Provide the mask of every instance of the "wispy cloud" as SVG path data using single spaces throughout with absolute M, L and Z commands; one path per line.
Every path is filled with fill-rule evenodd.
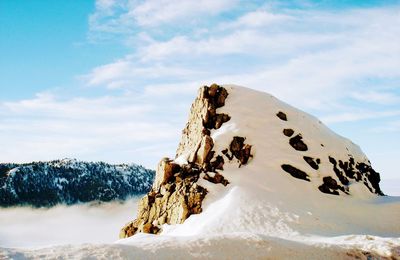
M 392 133 L 400 133 L 400 120 L 395 120 L 397 121 L 391 121 L 386 123 L 386 124 L 373 127 L 371 130 L 372 132 L 379 133 L 385 133 L 383 134 Z
M 208 83 L 212 81 L 237 83 L 268 91 L 289 102 L 307 109 L 329 109 L 342 102 L 341 98 L 352 98 L 361 103 L 369 103 L 375 97 L 375 103 L 396 95 L 387 90 L 385 96 L 376 96 L 381 80 L 390 79 L 391 86 L 398 86 L 400 82 L 400 46 L 400 34 L 399 7 L 344 10 L 340 12 L 334 11 L 306 9 L 297 10 L 287 9 L 277 10 L 269 6 L 261 6 L 230 19 L 218 19 L 209 24 L 200 24 L 196 30 L 172 32 L 157 40 L 157 33 L 139 26 L 140 32 L 138 39 L 142 44 L 136 46 L 133 52 L 117 62 L 98 67 L 86 76 L 88 84 L 109 87 L 117 86 L 129 88 L 129 81 L 134 89 L 138 86 L 131 82 L 139 82 L 143 88 L 148 84 L 155 85 L 155 78 L 162 85 L 169 82 L 191 85 L 195 82 Z M 127 9 L 126 13 L 143 5 L 155 4 L 151 1 Z M 197 22 L 195 17 L 186 19 L 186 23 Z M 374 88 L 374 94 L 368 89 Z M 367 95 L 360 94 L 368 91 Z M 164 28 L 161 23 L 160 30 Z M 371 98 L 366 100 L 368 94 Z
M 360 111 L 343 113 L 331 115 L 326 115 L 320 119 L 326 123 L 350 122 L 352 122 L 364 120 L 374 119 L 379 118 L 377 119 L 382 119 L 390 117 L 400 117 L 400 110 L 378 111 L 380 112 L 373 111 L 363 110 L 365 111 Z
M 114 162 L 132 162 L 139 158 L 140 162 L 152 167 L 156 162 L 154 153 L 159 157 L 165 156 L 161 149 L 154 149 L 154 144 L 159 143 L 159 147 L 174 146 L 170 143 L 178 138 L 181 126 L 176 122 L 183 121 L 179 115 L 175 116 L 176 120 L 160 120 L 163 114 L 154 112 L 168 108 L 170 115 L 181 109 L 179 101 L 172 104 L 151 104 L 145 96 L 130 95 L 94 98 L 72 98 L 63 100 L 49 93 L 43 93 L 32 99 L 0 103 L 0 143 L 7 148 L 2 151 L 1 161 L 17 161 L 21 162 L 33 160 L 48 160 L 63 157 L 77 157 L 88 160 L 102 160 Z M 118 156 L 112 156 L 112 153 L 118 153 Z

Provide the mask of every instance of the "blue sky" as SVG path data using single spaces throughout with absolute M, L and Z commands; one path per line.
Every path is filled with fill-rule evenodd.
M 394 163 L 400 156 L 400 1 L 306 1 L 176 0 L 118 1 L 110 0 L 88 1 L 29 1 L 0 1 L 0 144 L 2 148 L 1 161 L 26 161 L 73 157 L 84 160 L 103 160 L 111 162 L 138 162 L 152 168 L 161 157 L 173 155 L 186 119 L 189 106 L 199 86 L 215 82 L 239 84 L 268 92 L 285 101 L 322 119 L 329 127 L 359 144 L 385 179 L 400 178 Z

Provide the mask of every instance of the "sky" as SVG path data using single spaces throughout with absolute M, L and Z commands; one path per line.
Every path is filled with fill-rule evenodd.
M 196 0 L 128 0 L 66 1 L 44 0 L 38 1 L 0 0 L 0 132 L 0 162 L 24 162 L 65 158 L 116 163 L 133 162 L 152 168 L 165 156 L 173 157 L 192 102 L 198 87 L 215 83 L 241 85 L 268 92 L 286 102 L 318 117 L 333 130 L 360 145 L 384 180 L 400 179 L 396 162 L 400 156 L 400 1 L 316 1 Z

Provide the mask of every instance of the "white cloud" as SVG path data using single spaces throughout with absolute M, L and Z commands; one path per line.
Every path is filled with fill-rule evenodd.
M 400 120 L 398 119 L 394 121 L 391 121 L 384 123 L 386 124 L 376 126 L 371 129 L 371 132 L 382 134 L 393 133 L 400 133 Z
M 355 92 L 349 95 L 353 98 L 360 101 L 365 102 L 378 104 L 385 105 L 391 105 L 400 103 L 400 98 L 397 94 L 386 91 L 387 92 L 380 92 L 372 90 L 364 90 L 366 91 Z
M 275 23 L 281 23 L 288 22 L 295 19 L 294 17 L 289 15 L 283 14 L 277 14 L 267 10 L 260 9 L 255 11 L 246 13 L 234 22 L 222 23 L 219 29 L 225 29 L 223 30 L 230 29 L 240 27 L 264 27 L 272 25 Z
M 169 120 L 160 113 L 154 112 L 169 108 L 169 115 L 174 115 L 181 104 L 177 102 L 172 104 L 154 103 L 149 102 L 145 96 L 130 95 L 124 96 L 109 96 L 97 98 L 72 98 L 63 100 L 48 93 L 38 95 L 35 98 L 13 102 L 0 103 L 0 142 L 3 148 L 8 148 L 2 150 L 2 161 L 16 161 L 21 162 L 35 160 L 48 160 L 66 157 L 75 157 L 86 160 L 103 160 L 113 162 L 139 162 L 153 168 L 158 159 L 167 155 L 171 156 L 175 154 L 165 154 L 165 151 L 173 151 L 172 140 L 178 139 L 180 131 L 184 123 L 184 119 L 177 115 L 175 120 Z M 157 143 L 161 149 L 153 149 Z
M 400 110 L 378 111 L 380 112 L 374 111 L 370 111 L 366 110 L 364 111 L 360 111 L 343 113 L 339 114 L 328 115 L 321 118 L 321 120 L 328 124 L 331 123 L 348 122 L 352 122 L 364 120 L 377 119 L 381 119 L 389 117 L 399 117 L 400 115 Z
M 128 35 L 137 33 L 137 28 L 142 27 L 156 27 L 162 25 L 166 25 L 177 24 L 180 28 L 189 25 L 194 25 L 199 22 L 201 23 L 204 19 L 217 15 L 234 7 L 238 4 L 239 0 L 187 0 L 183 1 L 175 0 L 122 0 L 118 1 L 112 0 L 97 0 L 95 11 L 89 17 L 89 37 L 92 41 L 98 38 L 104 38 L 102 33 Z
M 119 61 L 96 68 L 87 76 L 89 85 L 126 86 L 128 82 L 141 82 L 155 86 L 153 79 L 157 78 L 161 85 L 171 82 L 190 85 L 194 82 L 205 84 L 216 81 L 222 83 L 237 83 L 268 91 L 289 102 L 307 109 L 328 109 L 340 103 L 341 98 L 350 96 L 360 101 L 359 93 L 368 92 L 368 79 L 390 79 L 400 84 L 400 44 L 400 22 L 398 18 L 399 8 L 375 8 L 377 9 L 354 10 L 339 12 L 317 11 L 287 11 L 282 14 L 260 9 L 243 15 L 229 24 L 225 21 L 221 22 L 225 30 L 219 26 L 207 27 L 201 37 L 188 33 L 184 35 L 173 35 L 167 40 L 157 41 L 146 33 L 146 44 L 137 48 L 135 52 Z M 231 61 L 234 56 L 240 57 Z M 255 17 L 260 20 L 251 20 Z
M 219 14 L 221 12 L 228 10 L 238 3 L 234 0 L 221 0 L 217 1 L 213 0 L 187 0 L 183 1 L 175 0 L 146 0 L 137 5 L 132 5 L 125 15 L 123 15 L 123 19 L 134 19 L 139 26 L 155 26 L 164 23 L 180 21 L 187 22 L 189 17 L 191 21 L 194 17 L 199 17 Z

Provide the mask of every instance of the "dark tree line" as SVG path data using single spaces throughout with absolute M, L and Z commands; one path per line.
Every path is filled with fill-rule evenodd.
M 149 191 L 153 182 L 155 172 L 138 165 L 112 165 L 102 162 L 81 162 L 74 160 L 58 160 L 49 162 L 37 162 L 26 164 L 0 164 L 0 206 L 6 207 L 28 205 L 36 207 L 50 207 L 60 203 L 70 205 L 77 203 L 96 201 L 102 201 L 123 200 L 131 196 L 143 194 Z

